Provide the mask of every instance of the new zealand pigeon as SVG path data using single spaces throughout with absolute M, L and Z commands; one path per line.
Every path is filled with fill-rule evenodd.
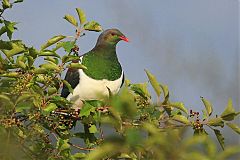
M 68 81 L 73 89 L 73 93 L 70 93 L 66 85 L 64 85 L 60 96 L 67 98 L 68 100 L 73 102 L 73 108 L 78 108 L 82 105 L 82 100 L 97 100 L 103 98 L 101 97 L 109 96 L 109 89 L 112 94 L 116 94 L 120 89 L 124 81 L 124 74 L 116 53 L 116 46 L 118 42 L 122 40 L 128 42 L 129 40 L 117 29 L 108 29 L 101 33 L 94 48 L 90 51 L 84 54 L 80 58 L 80 63 L 88 68 L 84 70 L 80 69 L 68 69 L 67 74 L 66 72 L 65 80 Z

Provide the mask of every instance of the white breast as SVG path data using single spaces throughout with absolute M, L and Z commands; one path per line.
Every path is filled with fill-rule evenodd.
M 84 73 L 82 69 L 79 69 L 80 81 L 79 83 L 73 91 L 73 93 L 68 95 L 67 99 L 71 101 L 88 100 L 92 100 L 101 99 L 104 97 L 109 96 L 109 92 L 107 88 L 109 88 L 111 92 L 111 93 L 116 94 L 119 90 L 121 86 L 123 77 L 123 71 L 120 78 L 116 80 L 112 81 L 106 80 L 107 79 L 99 80 L 95 80 L 89 77 Z

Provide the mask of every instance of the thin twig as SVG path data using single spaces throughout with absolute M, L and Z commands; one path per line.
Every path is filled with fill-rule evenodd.
M 4 16 L 3 18 L 2 16 L 5 10 L 4 8 L 0 14 L 0 18 L 1 16 L 4 20 Z
M 77 145 L 73 144 L 69 142 L 67 143 L 74 147 L 80 150 L 91 151 L 91 150 L 95 150 L 95 148 L 87 148 L 81 147 Z
M 128 122 L 122 122 L 123 125 L 129 125 L 136 126 L 140 126 L 142 124 Z
M 54 134 L 51 130 L 51 134 L 53 135 L 56 140 L 58 140 L 58 138 L 55 133 Z
M 101 123 L 99 123 L 99 127 L 101 139 L 103 140 L 104 139 L 104 135 L 103 130 L 101 127 Z
M 159 127 L 159 129 L 173 129 L 185 127 L 190 126 L 188 125 L 176 125 L 172 126 L 164 127 Z

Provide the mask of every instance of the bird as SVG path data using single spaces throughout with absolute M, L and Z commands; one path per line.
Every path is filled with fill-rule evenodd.
M 114 29 L 108 29 L 103 31 L 99 36 L 96 43 L 95 47 L 91 50 L 80 57 L 79 63 L 83 64 L 87 69 L 77 69 L 69 68 L 66 73 L 65 80 L 70 84 L 73 89 L 72 94 L 64 83 L 61 96 L 73 103 L 72 108 L 79 109 L 83 105 L 83 101 L 88 100 L 100 100 L 104 97 L 109 97 L 109 94 L 117 94 L 122 86 L 124 82 L 124 73 L 116 52 L 116 46 L 118 42 L 122 40 L 129 43 L 129 39 L 121 32 L 117 29 L 113 28 Z

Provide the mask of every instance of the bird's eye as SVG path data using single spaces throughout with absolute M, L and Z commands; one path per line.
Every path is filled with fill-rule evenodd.
M 110 34 L 113 36 L 115 36 L 115 34 L 113 33 Z

